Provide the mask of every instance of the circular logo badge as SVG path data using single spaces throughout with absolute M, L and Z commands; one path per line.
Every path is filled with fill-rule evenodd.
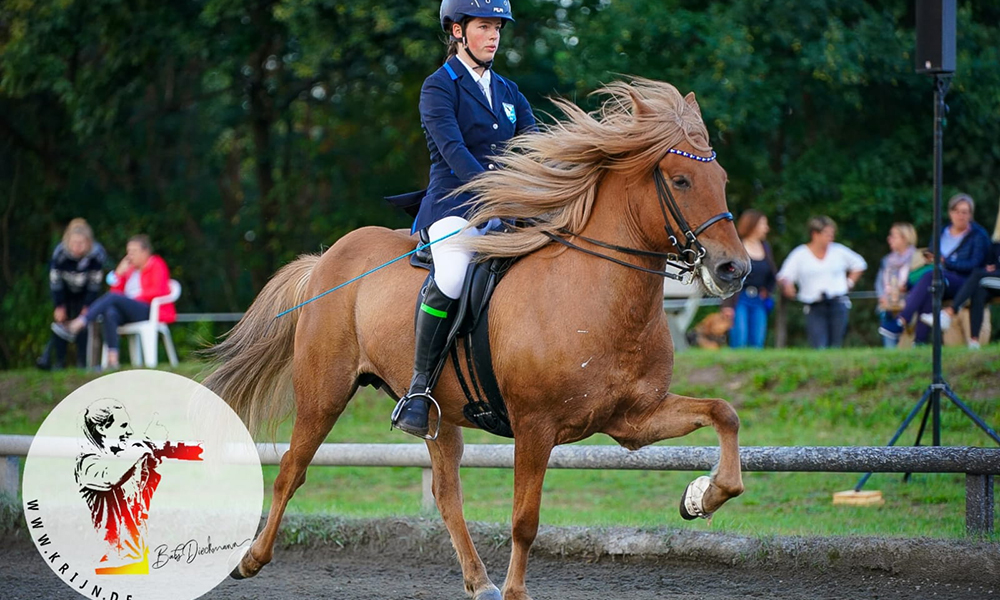
M 25 465 L 23 483 L 24 512 L 29 532 L 42 558 L 67 585 L 91 600 L 190 600 L 202 595 L 222 581 L 237 565 L 249 547 L 260 519 L 263 494 L 261 469 L 256 446 L 240 419 L 218 396 L 200 384 L 178 375 L 152 370 L 135 370 L 106 375 L 77 389 L 55 407 L 42 424 L 31 445 Z

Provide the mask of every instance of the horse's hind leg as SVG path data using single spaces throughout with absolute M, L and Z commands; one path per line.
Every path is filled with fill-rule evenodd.
M 272 504 L 264 527 L 251 546 L 232 576 L 239 579 L 256 575 L 264 565 L 271 561 L 279 526 L 288 502 L 296 490 L 305 482 L 306 470 L 315 453 L 346 406 L 356 389 L 354 378 L 348 379 L 348 368 L 339 360 L 331 365 L 301 365 L 297 360 L 295 377 L 296 415 L 289 449 L 281 458 L 278 476 L 274 482 Z M 344 368 L 337 368 L 340 363 Z
M 699 428 L 710 425 L 716 429 L 720 445 L 720 460 L 711 477 L 706 479 L 698 478 L 685 491 L 681 504 L 681 515 L 685 518 L 708 517 L 729 499 L 741 494 L 743 490 L 739 452 L 738 433 L 740 423 L 737 413 L 727 401 L 720 399 L 704 399 L 668 394 L 652 411 L 610 434 L 626 447 L 634 449 L 657 441 L 684 436 Z
M 499 590 L 488 577 L 485 567 L 475 548 L 467 527 L 463 512 L 463 498 L 459 472 L 459 468 L 464 446 L 461 428 L 453 424 L 442 423 L 437 440 L 426 442 L 432 462 L 433 480 L 433 491 L 437 506 L 449 532 L 461 565 L 466 592 L 476 600 L 500 600 Z

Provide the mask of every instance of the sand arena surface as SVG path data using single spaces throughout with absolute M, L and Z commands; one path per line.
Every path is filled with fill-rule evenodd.
M 754 538 L 680 530 L 641 531 L 629 529 L 543 528 L 529 563 L 527 585 L 535 599 L 629 600 L 728 600 L 738 598 L 823 600 L 847 598 L 912 599 L 1000 598 L 1000 544 L 994 542 L 861 538 Z M 286 525 L 283 544 L 257 577 L 243 581 L 227 580 L 204 597 L 211 600 L 330 598 L 342 600 L 465 598 L 460 570 L 440 521 L 387 519 L 358 521 L 312 518 L 291 518 Z M 82 597 L 59 580 L 43 562 L 23 531 L 8 532 L 0 542 L 0 589 L 5 600 L 74 599 Z M 495 584 L 502 586 L 510 545 L 503 525 L 473 524 L 473 534 Z

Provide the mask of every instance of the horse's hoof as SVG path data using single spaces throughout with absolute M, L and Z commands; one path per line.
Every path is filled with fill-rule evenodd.
M 703 502 L 704 496 L 711 482 L 710 476 L 701 476 L 690 483 L 686 488 L 682 496 L 679 506 L 679 511 L 682 518 L 686 520 L 693 520 L 697 518 L 707 518 L 711 515 L 704 510 Z
M 263 565 L 253 557 L 251 551 L 248 549 L 237 566 L 230 574 L 231 578 L 238 580 L 246 579 L 254 576 L 259 573 Z
M 499 590 L 496 586 L 491 586 L 491 587 L 481 591 L 474 596 L 473 600 L 502 600 L 502 596 Z

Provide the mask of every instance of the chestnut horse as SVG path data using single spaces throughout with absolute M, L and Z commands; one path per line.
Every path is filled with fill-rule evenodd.
M 630 450 L 712 425 L 720 439 L 720 461 L 711 475 L 697 478 L 682 495 L 681 512 L 685 518 L 706 517 L 743 490 L 738 447 L 739 416 L 725 400 L 686 397 L 670 392 L 674 350 L 662 306 L 662 276 L 671 256 L 714 294 L 726 296 L 739 290 L 750 264 L 725 205 L 726 172 L 715 160 L 694 94 L 683 97 L 670 84 L 643 80 L 608 85 L 603 107 L 592 114 L 560 101 L 567 118 L 539 132 L 519 137 L 501 159 L 504 169 L 485 173 L 466 187 L 478 195 L 473 225 L 499 215 L 522 225 L 512 231 L 479 237 L 470 243 L 481 256 L 522 255 L 495 289 L 489 318 L 494 371 L 508 408 L 515 446 L 512 548 L 502 599 L 526 600 L 525 575 L 529 549 L 537 533 L 543 480 L 552 448 L 603 432 Z M 278 417 L 294 397 L 296 411 L 289 451 L 282 457 L 266 524 L 233 574 L 236 578 L 253 576 L 272 559 L 273 545 L 287 502 L 304 480 L 310 460 L 360 385 L 374 385 L 397 399 L 407 390 L 413 362 L 414 300 L 427 273 L 399 261 L 277 320 L 274 315 L 414 248 L 415 239 L 406 232 L 368 226 L 348 234 L 320 256 L 303 256 L 279 270 L 225 340 L 210 350 L 220 367 L 204 383 L 228 402 L 253 429 Z M 463 452 L 464 398 L 453 367 L 447 366 L 434 390 L 443 417 L 437 440 L 426 442 L 432 462 L 433 492 L 462 569 L 466 592 L 478 600 L 501 598 L 474 546 L 465 522 L 459 468 Z M 578 249 L 551 243 L 556 235 Z

